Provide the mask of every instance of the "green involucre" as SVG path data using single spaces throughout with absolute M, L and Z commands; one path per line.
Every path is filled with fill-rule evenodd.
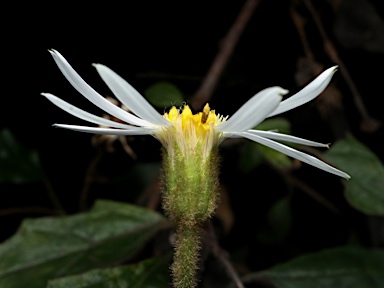
M 177 147 L 174 147 L 174 157 L 170 157 L 166 150 L 163 151 L 164 186 L 163 197 L 163 207 L 167 215 L 176 222 L 182 225 L 190 226 L 200 225 L 212 216 L 216 208 L 218 200 L 218 174 L 219 160 L 217 147 L 213 148 L 208 157 L 204 159 L 201 150 L 197 148 L 193 153 L 193 157 L 186 157 L 182 155 Z

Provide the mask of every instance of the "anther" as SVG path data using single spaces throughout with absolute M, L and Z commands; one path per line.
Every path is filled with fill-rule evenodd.
M 202 113 L 201 122 L 203 124 L 205 124 L 208 118 L 210 110 L 209 104 L 207 103 L 204 108 Z

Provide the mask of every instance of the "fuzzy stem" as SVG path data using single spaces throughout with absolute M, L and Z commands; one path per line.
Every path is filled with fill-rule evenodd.
M 175 248 L 174 261 L 172 266 L 173 282 L 175 288 L 192 288 L 197 286 L 196 272 L 198 267 L 198 260 L 200 245 L 200 228 L 197 226 L 188 226 L 178 225 L 176 233 L 176 241 Z
M 205 106 L 203 112 L 193 115 L 190 109 L 186 104 L 181 114 L 174 106 L 166 116 L 173 126 L 159 132 L 156 137 L 164 144 L 163 153 L 163 208 L 165 213 L 177 226 L 174 262 L 172 268 L 174 288 L 192 288 L 197 286 L 196 273 L 198 265 L 200 242 L 200 228 L 213 214 L 217 206 L 218 198 L 217 188 L 218 184 L 218 168 L 219 160 L 217 147 L 222 135 L 214 130 L 212 120 L 218 121 L 214 112 L 210 111 L 209 105 Z

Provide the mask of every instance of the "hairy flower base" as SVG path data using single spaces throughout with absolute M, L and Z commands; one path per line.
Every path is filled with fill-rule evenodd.
M 202 151 L 197 152 L 202 149 L 196 149 L 195 156 L 191 158 L 185 158 L 178 148 L 176 142 L 172 148 L 173 153 L 171 154 L 165 149 L 163 149 L 163 181 L 164 185 L 163 194 L 163 207 L 166 213 L 172 220 L 181 225 L 190 227 L 202 224 L 212 216 L 216 208 L 218 200 L 218 169 L 219 165 L 218 148 L 214 147 L 207 157 L 203 157 Z
M 154 135 L 163 143 L 163 160 L 164 178 L 163 207 L 172 220 L 185 226 L 191 227 L 199 225 L 211 217 L 216 207 L 218 175 L 218 146 L 222 138 L 222 133 L 215 130 L 213 126 L 223 121 L 222 117 L 211 110 L 208 103 L 201 112 L 194 115 L 188 105 L 184 106 L 181 113 L 176 107 L 172 107 L 169 112 L 164 114 L 164 118 L 172 123 L 169 127 L 165 127 Z

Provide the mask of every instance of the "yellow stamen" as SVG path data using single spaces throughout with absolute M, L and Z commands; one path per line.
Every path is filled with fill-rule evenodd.
M 210 108 L 208 103 L 207 103 L 204 108 L 203 111 L 203 113 L 201 121 L 203 124 L 206 123 L 208 117 L 210 113 Z
M 168 113 L 165 113 L 164 118 L 168 119 L 170 122 L 174 123 L 178 122 L 178 118 L 181 117 L 181 123 L 183 130 L 191 128 L 191 124 L 195 128 L 197 133 L 201 132 L 205 132 L 210 130 L 211 125 L 216 123 L 218 119 L 218 115 L 216 115 L 214 110 L 210 110 L 209 104 L 206 104 L 202 112 L 196 114 L 192 114 L 191 108 L 187 105 L 184 106 L 181 114 L 176 107 L 173 106 Z
M 169 113 L 164 114 L 168 116 L 165 117 L 171 122 L 174 122 L 177 117 L 179 114 L 179 113 L 178 109 L 174 106 L 170 109 Z
M 214 126 L 226 120 L 221 115 L 216 115 L 214 110 L 211 110 L 209 104 L 206 104 L 202 112 L 193 114 L 189 106 L 185 105 L 182 109 L 177 109 L 176 107 L 172 107 L 169 112 L 164 114 L 164 118 L 170 121 L 173 125 L 167 128 L 157 135 L 158 139 L 163 143 L 166 148 L 171 148 L 175 143 L 178 146 L 182 154 L 188 157 L 188 156 L 193 154 L 200 150 L 204 156 L 208 156 L 213 146 L 214 145 L 218 145 L 222 138 L 222 133 L 215 131 Z M 173 140 L 176 142 L 172 144 Z

